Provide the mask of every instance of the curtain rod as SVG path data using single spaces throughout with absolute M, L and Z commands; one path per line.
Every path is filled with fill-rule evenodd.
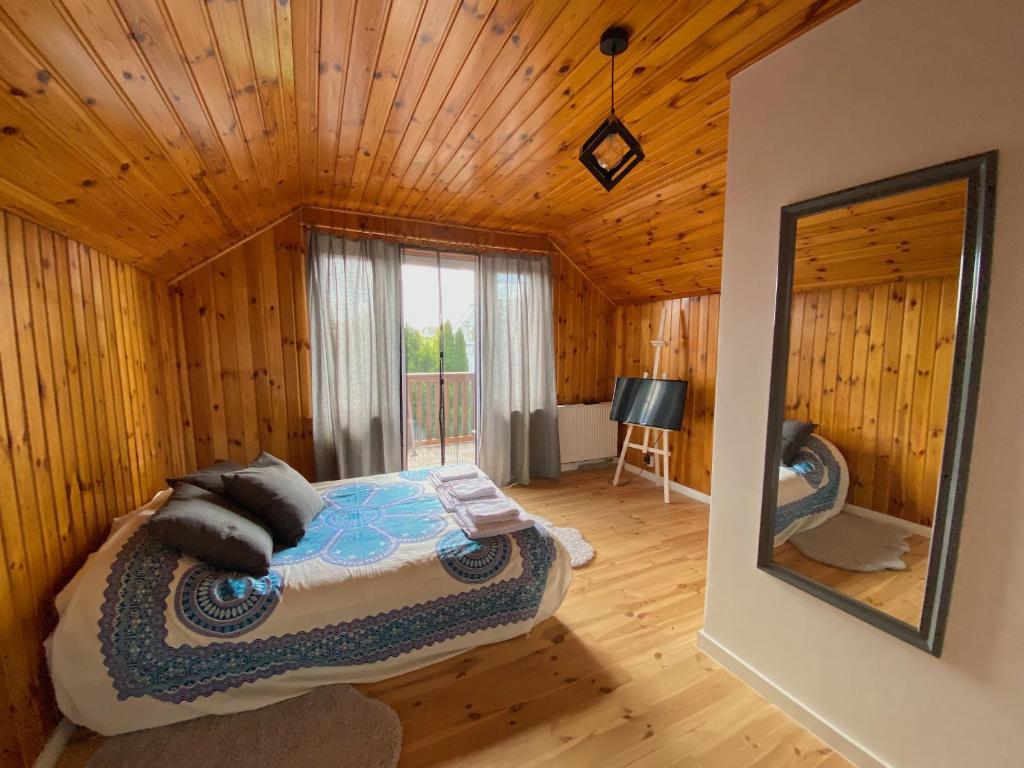
M 377 237 L 401 241 L 415 241 L 438 245 L 458 247 L 475 251 L 486 250 L 520 252 L 546 255 L 551 256 L 552 249 L 537 249 L 508 246 L 497 246 L 471 242 L 450 240 L 425 236 L 398 234 L 361 228 L 308 222 L 302 222 L 302 228 L 315 229 L 359 235 L 367 237 Z

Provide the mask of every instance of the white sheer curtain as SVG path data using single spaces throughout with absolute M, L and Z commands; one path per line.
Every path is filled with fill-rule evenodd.
M 322 481 L 401 470 L 401 258 L 398 244 L 376 240 L 353 240 L 314 231 L 310 235 L 307 277 L 311 338 L 313 437 L 317 479 Z
M 479 326 L 478 341 L 479 396 L 478 425 L 478 466 L 500 485 L 516 482 L 528 485 L 532 477 L 558 477 L 560 467 L 556 407 L 556 392 L 551 281 L 549 259 L 501 254 L 483 254 L 479 256 L 478 277 Z

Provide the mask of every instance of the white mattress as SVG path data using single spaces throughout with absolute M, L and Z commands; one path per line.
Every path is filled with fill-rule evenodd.
M 269 575 L 259 580 L 223 572 L 159 545 L 145 531 L 144 522 L 163 503 L 168 491 L 116 523 L 112 534 L 58 597 L 59 624 L 46 645 L 59 707 L 70 720 L 106 735 L 163 725 L 208 714 L 223 714 L 257 708 L 304 693 L 321 684 L 375 681 L 420 668 L 480 645 L 517 637 L 555 613 L 571 582 L 570 558 L 557 539 L 541 528 L 471 543 L 440 506 L 424 471 L 377 476 L 318 486 L 329 503 L 297 547 L 276 554 Z

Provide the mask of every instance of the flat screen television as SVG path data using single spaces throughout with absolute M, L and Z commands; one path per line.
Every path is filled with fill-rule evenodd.
M 677 431 L 681 428 L 688 381 L 680 380 L 622 377 L 617 377 L 610 412 L 610 420 L 648 427 Z

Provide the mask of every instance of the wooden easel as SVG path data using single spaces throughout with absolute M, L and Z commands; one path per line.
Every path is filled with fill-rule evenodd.
M 628 449 L 633 448 L 641 450 L 644 455 L 654 454 L 654 473 L 662 476 L 664 504 L 670 503 L 669 488 L 669 467 L 670 463 L 669 430 L 645 427 L 642 443 L 631 443 L 632 433 L 635 425 L 629 423 L 613 480 L 613 485 L 618 485 Z M 652 378 L 658 378 L 660 366 L 661 349 L 669 343 L 664 339 L 668 308 L 663 306 L 657 338 L 649 342 L 655 349 Z M 657 432 L 661 433 L 661 448 L 653 447 L 657 442 Z M 642 378 L 647 378 L 649 373 L 645 371 Z M 651 442 L 652 432 L 655 439 Z

